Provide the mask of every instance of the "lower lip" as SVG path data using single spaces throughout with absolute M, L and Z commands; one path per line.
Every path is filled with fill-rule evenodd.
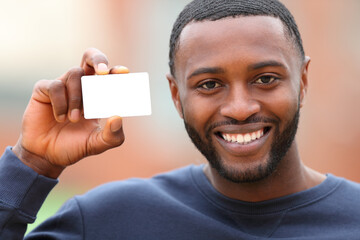
M 269 130 L 269 131 L 260 138 L 255 140 L 250 143 L 246 144 L 241 144 L 234 142 L 230 142 L 226 141 L 221 137 L 217 135 L 216 134 L 216 138 L 222 147 L 228 152 L 233 155 L 238 156 L 247 156 L 256 154 L 265 144 L 269 136 L 272 129 Z

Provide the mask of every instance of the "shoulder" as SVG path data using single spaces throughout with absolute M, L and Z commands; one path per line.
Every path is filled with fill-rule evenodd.
M 337 214 L 350 217 L 352 220 L 356 219 L 357 224 L 360 220 L 360 215 L 357 213 L 360 213 L 360 202 L 356 200 L 360 198 L 360 184 L 346 179 L 344 178 L 335 176 L 331 174 L 328 174 L 329 181 L 333 182 L 335 186 L 327 193 L 325 198 L 321 201 L 320 201 L 318 206 L 323 206 L 323 208 L 320 207 L 319 209 L 325 210 L 330 213 Z
M 351 201 L 355 200 L 354 199 L 353 197 L 360 197 L 360 183 L 355 182 L 344 178 L 335 176 L 331 174 L 328 174 L 328 177 L 335 179 L 338 183 L 338 187 L 336 190 L 337 193 L 343 198 L 351 197 Z
M 146 201 L 147 204 L 162 201 L 180 193 L 182 191 L 190 184 L 191 180 L 190 174 L 192 166 L 188 166 L 165 173 L 160 174 L 148 179 L 135 178 L 119 181 L 107 183 L 96 188 L 81 196 L 75 197 L 81 208 L 99 208 L 99 202 L 103 208 L 105 207 L 117 205 L 128 206 L 128 207 L 141 204 Z
M 337 184 L 333 191 L 330 191 L 328 196 L 321 201 L 316 205 L 317 209 L 313 211 L 320 213 L 319 216 L 323 216 L 322 220 L 328 223 L 329 226 L 336 226 L 340 227 L 339 223 L 343 224 L 347 223 L 340 228 L 345 229 L 358 229 L 358 225 L 360 221 L 360 201 L 357 200 L 360 199 L 360 184 L 346 179 L 328 174 L 328 177 L 336 181 Z M 335 219 L 334 216 L 338 216 Z

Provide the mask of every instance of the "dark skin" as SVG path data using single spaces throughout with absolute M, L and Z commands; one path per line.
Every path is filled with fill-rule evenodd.
M 256 115 L 278 119 L 281 132 L 294 114 L 298 106 L 302 106 L 307 87 L 307 72 L 310 58 L 301 61 L 296 50 L 285 36 L 281 22 L 273 17 L 241 17 L 234 19 L 225 19 L 212 22 L 192 23 L 185 27 L 180 39 L 180 46 L 176 56 L 176 76 L 168 75 L 172 97 L 180 116 L 193 126 L 200 135 L 204 137 L 206 127 L 211 124 L 230 119 L 243 121 L 252 116 Z M 121 144 L 125 141 L 121 117 L 108 118 L 103 128 L 98 120 L 87 120 L 83 118 L 82 111 L 80 78 L 84 75 L 97 74 L 127 73 L 129 69 L 122 67 L 108 68 L 108 60 L 102 52 L 92 48 L 85 51 L 80 67 L 73 68 L 56 80 L 42 80 L 35 85 L 31 99 L 24 114 L 21 135 L 13 150 L 20 160 L 40 174 L 52 178 L 57 178 L 66 167 L 77 162 L 87 156 L 98 154 Z M 210 182 L 218 191 L 231 198 L 255 202 L 279 197 L 307 189 L 321 183 L 326 177 L 306 167 L 301 162 L 295 141 L 274 173 L 270 177 L 254 183 L 234 183 L 225 179 L 209 166 L 205 166 L 204 171 Z M 253 142 L 245 147 L 229 143 L 219 138 L 219 134 L 239 135 L 261 130 L 266 127 L 273 129 L 273 123 L 255 123 L 228 127 L 222 126 L 214 129 L 212 136 L 215 147 L 225 165 L 236 170 L 247 169 L 254 171 L 259 164 L 266 164 L 273 137 L 272 129 L 259 140 Z
M 119 117 L 113 117 L 108 119 L 103 127 L 100 125 L 100 121 L 96 119 L 87 120 L 83 118 L 82 109 L 81 77 L 84 75 L 103 74 L 113 74 L 128 73 L 129 71 L 126 67 L 118 66 L 109 69 L 107 57 L 97 49 L 91 48 L 85 51 L 80 66 L 72 68 L 62 76 L 55 80 L 42 80 L 36 83 L 29 103 L 25 111 L 23 118 L 21 135 L 17 143 L 12 149 L 19 159 L 38 173 L 51 178 L 57 178 L 66 167 L 77 162 L 86 156 L 95 155 L 122 144 L 124 140 L 124 135 L 122 127 L 122 119 Z
M 286 125 L 294 115 L 298 107 L 302 107 L 308 84 L 308 68 L 310 60 L 307 56 L 304 61 L 300 56 L 297 49 L 285 34 L 282 22 L 276 18 L 261 16 L 252 16 L 191 23 L 186 26 L 180 36 L 179 47 L 175 59 L 175 76 L 167 75 L 169 82 L 173 100 L 181 117 L 197 131 L 202 139 L 206 142 L 206 132 L 209 126 L 232 119 L 243 122 L 253 116 L 274 119 L 279 122 L 279 131 L 283 131 Z M 204 172 L 211 183 L 219 192 L 231 198 L 251 202 L 263 201 L 287 195 L 308 189 L 319 184 L 324 180 L 325 176 L 303 165 L 299 156 L 296 141 L 294 141 L 287 153 L 273 173 L 268 177 L 252 183 L 234 183 L 220 176 L 218 172 L 206 164 Z M 258 166 L 265 166 L 268 162 L 271 145 L 273 141 L 275 125 L 271 123 L 260 122 L 225 126 L 221 126 L 211 130 L 210 136 L 214 147 L 226 168 L 240 172 L 245 169 L 252 173 L 256 173 Z M 225 141 L 223 135 L 234 136 L 250 134 L 254 132 L 264 132 L 264 129 L 270 129 L 264 136 L 246 145 Z

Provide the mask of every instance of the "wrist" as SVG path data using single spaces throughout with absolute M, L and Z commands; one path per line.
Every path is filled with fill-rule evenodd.
M 12 149 L 12 150 L 17 157 L 26 165 L 32 169 L 40 175 L 42 175 L 49 178 L 57 179 L 61 173 L 65 168 L 65 167 L 54 165 L 44 158 L 27 150 L 26 148 L 22 147 L 20 143 L 18 142 Z

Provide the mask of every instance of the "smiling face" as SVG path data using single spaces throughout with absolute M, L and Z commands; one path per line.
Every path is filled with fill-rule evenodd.
M 215 21 L 194 22 L 187 25 L 183 30 L 180 37 L 178 50 L 175 59 L 176 76 L 168 76 L 173 100 L 179 113 L 184 120 L 186 128 L 190 137 L 194 143 L 220 175 L 234 182 L 244 182 L 255 181 L 265 178 L 275 170 L 281 160 L 286 156 L 286 160 L 290 165 L 292 156 L 286 154 L 291 147 L 296 131 L 300 106 L 306 90 L 308 60 L 303 61 L 291 40 L 286 36 L 282 22 L 276 18 L 265 16 L 247 16 L 249 17 L 226 18 Z

